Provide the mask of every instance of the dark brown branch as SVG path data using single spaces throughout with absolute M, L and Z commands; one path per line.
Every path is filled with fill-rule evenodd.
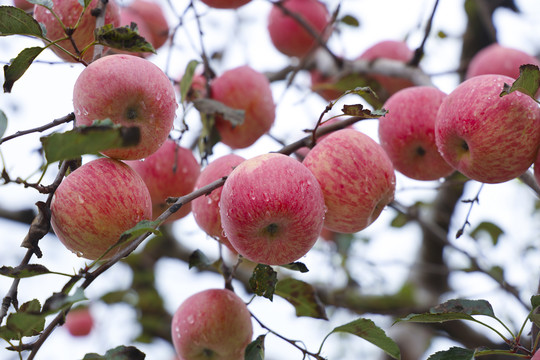
M 5 142 L 12 139 L 25 135 L 36 132 L 42 132 L 59 125 L 73 121 L 75 117 L 74 113 L 70 113 L 70 114 L 58 119 L 53 120 L 52 122 L 39 127 L 34 128 L 26 130 L 18 131 L 14 134 L 0 139 L 0 145 Z
M 424 37 L 420 46 L 415 50 L 414 55 L 410 62 L 409 63 L 410 66 L 418 66 L 424 54 L 425 43 L 426 43 L 429 36 L 431 32 L 433 20 L 440 0 L 436 0 L 432 12 L 425 29 Z

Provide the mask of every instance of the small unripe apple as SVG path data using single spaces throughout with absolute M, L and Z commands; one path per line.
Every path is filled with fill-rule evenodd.
M 90 125 L 96 120 L 110 119 L 113 123 L 125 126 L 137 126 L 140 130 L 140 142 L 135 146 L 106 150 L 101 153 L 110 157 L 125 160 L 142 159 L 154 153 L 166 140 L 172 128 L 177 106 L 175 91 L 171 82 L 167 76 L 158 66 L 147 60 L 136 56 L 124 54 L 117 54 L 103 57 L 92 63 L 81 72 L 74 85 L 73 100 L 76 119 L 76 125 Z
M 436 120 L 436 143 L 443 158 L 453 167 L 471 179 L 486 183 L 501 183 L 518 177 L 530 167 L 536 158 L 540 144 L 540 109 L 537 103 L 527 95 L 519 92 L 513 92 L 505 96 L 499 96 L 505 83 L 512 84 L 515 79 L 502 75 L 491 74 L 475 76 L 458 85 L 441 103 Z
M 94 260 L 102 255 L 119 240 L 122 233 L 130 229 L 143 220 L 150 220 L 152 216 L 152 210 L 150 194 L 142 178 L 131 168 L 120 161 L 108 158 L 99 158 L 83 165 L 67 176 L 58 187 L 54 194 L 51 204 L 51 224 L 54 231 L 60 240 L 68 249 L 82 257 Z M 103 259 L 109 258 L 118 252 L 121 246 L 110 251 Z
M 244 123 L 234 126 L 227 120 L 218 115 L 215 118 L 215 126 L 221 137 L 222 142 L 232 148 L 244 148 L 253 144 L 264 134 L 269 131 L 274 122 L 275 116 L 275 106 L 269 81 L 264 75 L 248 66 L 242 66 L 224 72 L 222 75 L 214 79 L 211 84 L 211 95 L 212 99 L 219 101 L 231 108 L 245 111 Z
M 230 290 L 224 289 L 208 289 L 195 294 L 186 299 L 179 307 L 174 314 L 171 325 L 173 345 L 180 360 L 207 360 L 211 359 L 230 360 L 243 360 L 246 347 L 251 341 L 253 334 L 251 315 L 247 307 L 240 297 Z
M 153 46 L 156 50 L 163 46 L 169 37 L 169 25 L 162 8 L 159 3 L 149 0 L 135 0 L 130 3 L 126 9 L 135 14 L 142 19 L 151 36 L 148 36 L 152 39 L 147 39 Z
M 279 153 L 269 153 L 246 160 L 237 166 L 228 177 L 223 187 L 220 203 L 220 217 L 225 234 L 237 252 L 251 261 L 270 265 L 282 265 L 296 261 L 309 251 L 317 240 L 323 225 L 325 209 L 323 195 L 316 178 L 301 162 Z
M 395 189 L 395 177 L 393 165 L 387 154 L 381 146 L 368 136 L 354 129 L 343 129 L 330 134 L 311 149 L 302 163 L 313 173 L 321 186 L 327 211 L 325 217 L 324 226 L 330 230 L 343 233 L 353 233 L 364 229 L 376 220 L 386 205 L 393 200 Z
M 192 151 L 186 148 L 177 145 L 174 141 L 169 139 L 154 153 L 143 160 L 124 161 L 131 167 L 142 177 L 148 188 L 151 196 L 153 208 L 153 215 L 155 219 L 160 215 L 170 206 L 166 201 L 168 197 L 177 197 L 186 195 L 194 190 L 195 184 L 200 173 L 200 166 Z M 179 219 L 187 215 L 191 210 L 191 202 L 184 205 L 166 220 L 169 222 Z
M 252 0 L 200 0 L 205 4 L 210 7 L 221 9 L 235 9 L 240 7 L 246 4 Z
M 441 157 L 435 142 L 435 122 L 438 109 L 446 94 L 435 87 L 423 86 L 415 86 L 400 90 L 391 96 L 383 106 L 389 113 L 379 119 L 378 131 L 380 143 L 390 158 L 396 170 L 408 177 L 418 180 L 435 180 L 448 175 L 455 170 Z
M 99 0 L 92 0 L 90 4 L 82 17 L 77 29 L 73 32 L 72 37 L 78 51 L 82 51 L 86 46 L 91 44 L 94 40 L 94 31 L 96 27 L 96 17 L 91 14 L 91 10 L 97 7 Z M 45 26 L 47 39 L 54 41 L 66 37 L 65 31 L 56 17 L 49 10 L 44 7 L 39 5 L 35 5 L 34 10 L 34 19 Z M 73 28 L 78 22 L 83 9 L 79 1 L 67 0 L 53 0 L 53 9 L 66 28 Z M 120 17 L 119 8 L 114 0 L 109 0 L 105 9 L 105 24 L 111 24 L 115 27 L 118 27 L 120 23 Z M 69 62 L 77 62 L 74 58 L 63 51 L 54 46 L 49 47 L 62 59 Z M 63 40 L 58 43 L 62 47 L 75 55 L 78 55 L 70 40 Z M 83 55 L 83 60 L 90 64 L 93 58 L 94 47 L 90 47 Z
M 89 335 L 94 325 L 94 320 L 89 308 L 87 307 L 80 307 L 82 308 L 71 309 L 66 316 L 64 325 L 67 329 L 70 334 L 77 337 Z

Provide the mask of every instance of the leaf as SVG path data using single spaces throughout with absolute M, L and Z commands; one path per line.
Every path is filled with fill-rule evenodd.
M 92 1 L 93 0 L 78 0 L 79 4 L 85 9 L 89 6 Z
M 94 33 L 95 40 L 100 44 L 108 47 L 133 52 L 149 52 L 156 53 L 156 52 L 152 45 L 143 37 L 139 35 L 136 24 L 131 22 L 131 25 L 122 27 L 114 28 L 112 24 L 108 24 L 95 30 Z
M 138 222 L 135 226 L 127 230 L 120 235 L 120 238 L 116 245 L 118 245 L 122 243 L 129 242 L 142 235 L 148 233 L 152 233 L 155 235 L 161 235 L 160 231 L 156 229 L 159 223 L 160 222 L 148 220 L 143 220 Z
M 265 336 L 267 335 L 260 335 L 252 342 L 246 347 L 244 360 L 264 360 L 264 344 Z
M 0 36 L 15 35 L 28 35 L 43 38 L 42 28 L 34 18 L 23 10 L 12 6 L 0 6 Z
M 215 125 L 215 117 L 212 115 L 208 115 L 204 113 L 200 113 L 201 119 L 202 129 L 198 141 L 198 147 L 202 160 L 213 154 L 212 150 L 214 145 L 216 145 L 221 140 L 219 133 L 214 125 Z
M 127 290 L 122 290 L 112 291 L 105 294 L 100 297 L 100 300 L 107 304 L 113 304 L 120 303 L 124 302 L 130 304 L 135 305 L 137 296 L 136 292 L 132 288 Z
M 145 360 L 146 355 L 135 347 L 131 346 L 119 346 L 115 348 L 107 351 L 105 355 L 102 356 L 95 353 L 89 353 L 84 356 L 83 360 Z
M 52 0 L 25 0 L 28 1 L 30 3 L 43 6 L 44 7 L 50 10 L 53 8 L 54 4 Z
M 63 133 L 54 133 L 48 136 L 40 138 L 48 164 L 60 160 L 72 159 L 85 154 L 96 154 L 107 149 L 132 146 L 136 145 L 139 141 L 140 137 L 140 131 L 138 127 L 128 127 L 104 125 L 90 125 L 92 126 L 79 127 Z
M 181 79 L 179 87 L 180 87 L 180 91 L 181 97 L 180 101 L 182 104 L 185 100 L 191 86 L 196 68 L 198 66 L 199 62 L 200 61 L 195 60 L 191 60 L 186 67 L 184 74 Z
M 33 61 L 44 49 L 43 47 L 32 47 L 24 49 L 18 54 L 16 58 L 11 61 L 10 65 L 4 65 L 4 79 L 3 89 L 5 93 L 10 93 L 14 84 L 26 71 L 32 63 Z
M 344 105 L 342 109 L 342 112 L 346 115 L 360 117 L 365 119 L 369 119 L 376 118 L 382 116 L 383 116 L 388 112 L 385 110 L 377 110 L 373 111 L 373 112 L 368 109 L 364 109 L 362 104 L 356 104 L 354 105 Z
M 189 260 L 189 269 L 194 268 L 192 267 L 203 268 L 210 266 L 212 263 L 206 255 L 201 251 L 197 249 L 190 255 Z
M 406 225 L 409 221 L 409 219 L 407 215 L 403 213 L 399 212 L 392 220 L 390 224 L 390 226 L 396 228 L 400 228 Z
M 531 314 L 530 318 L 533 323 L 538 327 L 540 327 L 540 314 Z
M 518 91 L 530 96 L 534 100 L 538 102 L 535 95 L 538 91 L 540 87 L 540 70 L 538 66 L 530 64 L 520 65 L 520 73 L 519 77 L 515 80 L 513 84 L 511 85 L 505 83 L 502 91 L 500 94 L 500 98 L 511 93 L 511 92 Z
M 351 15 L 346 15 L 339 19 L 339 22 L 343 23 L 352 27 L 359 27 L 360 25 L 360 24 L 359 20 L 355 17 Z
M 2 266 L 0 269 L 0 275 L 15 278 L 22 278 L 31 277 L 39 275 L 51 273 L 45 266 L 38 264 L 26 264 L 28 265 L 14 267 L 8 266 Z
M 287 278 L 278 282 L 275 288 L 275 294 L 281 296 L 294 306 L 298 317 L 304 316 L 321 319 L 328 320 L 324 307 L 321 303 L 312 285 L 303 281 L 291 278 Z
M 260 296 L 264 296 L 272 301 L 275 288 L 277 281 L 277 274 L 270 265 L 258 264 L 255 268 L 251 277 L 249 280 L 249 284 L 252 290 L 256 295 Z
M 215 114 L 219 115 L 224 119 L 230 122 L 234 126 L 241 125 L 244 121 L 245 114 L 245 110 L 235 109 L 229 107 L 218 101 L 211 99 L 195 99 L 193 103 L 196 109 L 201 112 L 208 114 Z
M 12 332 L 18 335 L 18 337 L 33 336 L 38 335 L 44 328 L 46 315 L 41 313 L 40 310 L 41 306 L 38 300 L 34 299 L 22 305 L 16 313 L 11 313 L 8 317 L 6 323 L 6 327 Z
M 305 264 L 301 262 L 293 262 L 293 263 L 282 265 L 281 266 L 281 267 L 289 269 L 289 270 L 298 271 L 302 273 L 310 272 L 309 271 L 309 270 Z
M 390 356 L 395 359 L 400 359 L 400 351 L 398 346 L 392 339 L 387 336 L 383 330 L 376 325 L 371 319 L 360 318 L 344 325 L 334 328 L 330 334 L 338 332 L 343 332 L 355 335 L 373 344 L 381 349 Z
M 453 347 L 448 350 L 442 351 L 437 352 L 429 357 L 428 360 L 474 360 L 475 351 L 467 349 L 457 347 Z
M 533 309 L 537 309 L 535 308 L 540 307 L 540 295 L 535 295 L 531 297 L 531 304 Z
M 504 232 L 499 226 L 491 222 L 481 222 L 471 233 L 470 236 L 476 240 L 478 240 L 480 236 L 478 235 L 485 231 L 491 238 L 493 245 L 497 245 L 498 241 L 500 237 Z
M 1 109 L 0 111 L 0 139 L 3 136 L 7 128 L 7 124 L 8 120 L 6 115 Z
M 67 295 L 63 293 L 53 293 L 45 302 L 43 306 L 42 313 L 48 315 L 67 308 L 80 301 L 88 300 L 86 297 L 82 288 L 78 287 L 72 295 Z
M 456 320 L 474 320 L 473 315 L 483 315 L 495 318 L 491 305 L 486 300 L 474 300 L 458 299 L 456 300 L 450 300 L 444 303 L 431 308 L 429 313 L 417 314 L 410 314 L 404 318 L 398 319 L 394 323 L 403 321 L 406 322 L 419 322 L 424 323 L 439 322 L 439 323 Z

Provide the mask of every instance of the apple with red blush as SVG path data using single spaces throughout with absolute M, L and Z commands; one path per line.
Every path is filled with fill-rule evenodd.
M 88 307 L 79 307 L 69 311 L 66 316 L 64 325 L 68 331 L 72 336 L 79 337 L 86 336 L 90 334 L 94 326 L 94 320 L 93 316 Z
M 250 2 L 252 0 L 202 0 L 200 1 L 210 7 L 220 9 L 236 9 Z
M 140 28 L 141 35 L 149 41 L 156 50 L 163 46 L 169 37 L 169 25 L 163 9 L 160 4 L 155 1 L 149 0 L 134 0 L 124 9 L 141 20 L 140 26 L 143 22 L 145 27 L 148 31 L 148 39 L 142 33 Z

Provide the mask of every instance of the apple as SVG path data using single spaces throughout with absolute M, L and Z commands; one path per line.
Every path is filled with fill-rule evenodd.
M 524 64 L 532 64 L 540 66 L 540 61 L 536 58 L 523 51 L 494 43 L 480 50 L 470 61 L 466 74 L 467 79 L 477 75 L 492 74 L 498 74 L 508 76 L 514 78 L 518 78 L 520 74 L 519 67 Z
M 94 325 L 94 320 L 89 308 L 87 307 L 78 307 L 80 308 L 73 309 L 68 312 L 66 316 L 64 325 L 72 336 L 80 337 L 89 335 Z
M 435 180 L 450 174 L 455 170 L 441 156 L 435 142 L 435 120 L 440 104 L 447 95 L 437 88 L 428 86 L 415 86 L 400 90 L 391 96 L 382 107 L 389 112 L 379 119 L 378 133 L 380 143 L 390 158 L 396 170 L 410 178 L 418 180 Z
M 163 46 L 169 37 L 169 25 L 162 8 L 157 2 L 149 0 L 133 0 L 125 9 L 130 12 L 139 16 L 145 24 L 145 27 L 149 29 L 151 41 L 147 38 L 156 50 Z
M 152 201 L 153 215 L 155 219 L 160 215 L 170 206 L 166 201 L 168 197 L 177 197 L 186 195 L 194 190 L 195 184 L 200 173 L 200 166 L 192 151 L 186 148 L 179 146 L 173 140 L 168 139 L 157 151 L 143 160 L 124 161 L 139 174 L 146 184 L 149 190 Z M 191 210 L 191 202 L 184 205 L 166 220 L 169 222 L 185 217 Z
M 324 198 L 316 178 L 301 162 L 280 153 L 267 153 L 244 161 L 231 172 L 223 187 L 220 203 L 220 213 L 223 230 L 235 250 L 250 261 L 271 265 L 281 265 L 293 262 L 305 255 L 313 246 L 321 232 L 325 214 Z
M 540 144 L 540 109 L 535 101 L 528 96 L 519 92 L 513 92 L 503 97 L 499 96 L 505 83 L 512 84 L 515 79 L 502 75 L 488 74 L 473 77 L 461 83 L 444 99 L 440 106 L 436 119 L 436 143 L 443 158 L 453 167 L 471 179 L 486 183 L 501 183 L 519 176 L 529 168 L 536 158 Z
M 206 78 L 202 72 L 202 69 L 197 69 L 193 75 L 190 87 L 187 92 L 186 97 L 185 96 L 186 101 L 192 102 L 197 99 L 202 99 L 208 97 L 207 86 L 207 82 Z M 178 90 L 180 87 L 180 83 L 184 75 L 183 74 L 179 77 L 178 81 Z
M 140 36 L 153 45 L 153 36 L 148 26 L 141 16 L 137 13 L 132 10 L 128 7 L 124 7 L 120 9 L 120 26 L 129 26 L 134 22 L 137 26 L 137 30 Z M 116 49 L 111 49 L 109 53 L 117 54 L 120 53 L 136 55 L 143 57 L 147 57 L 151 54 L 150 52 L 138 53 Z
M 360 55 L 358 59 L 373 61 L 377 59 L 382 58 L 400 61 L 405 63 L 413 59 L 414 53 L 407 45 L 407 44 L 401 41 L 389 40 L 385 40 L 375 44 L 367 49 Z M 372 78 L 377 81 L 389 96 L 401 89 L 415 85 L 410 80 L 397 77 L 392 77 L 373 73 Z
M 187 298 L 178 308 L 173 316 L 171 327 L 172 339 L 179 360 L 207 360 L 211 359 L 230 360 L 243 360 L 247 345 L 251 342 L 253 334 L 251 315 L 246 305 L 238 295 L 228 289 L 209 289 L 197 293 Z
M 354 233 L 364 229 L 377 219 L 385 206 L 393 200 L 395 189 L 395 175 L 392 163 L 385 151 L 381 146 L 368 136 L 354 129 L 343 129 L 332 133 L 314 146 L 304 159 L 303 163 L 314 175 L 321 186 L 327 211 L 323 225 L 330 230 L 342 233 Z
M 34 8 L 34 4 L 31 3 L 26 0 L 13 0 L 13 6 L 14 6 L 21 9 L 26 11 L 31 10 Z
M 80 52 L 94 41 L 94 32 L 96 25 L 96 17 L 91 14 L 91 10 L 97 7 L 99 0 L 92 0 L 84 14 L 77 29 L 73 33 L 72 38 L 77 47 L 76 51 L 69 39 L 60 41 L 58 44 L 76 56 L 78 55 L 77 50 Z M 46 8 L 39 5 L 35 5 L 34 10 L 34 19 L 45 26 L 47 38 L 52 41 L 61 39 L 67 36 L 64 29 L 57 18 Z M 79 1 L 67 0 L 52 0 L 54 12 L 62 22 L 66 28 L 71 28 L 75 26 L 83 10 Z M 113 0 L 109 0 L 105 10 L 105 24 L 112 24 L 117 28 L 120 23 L 120 12 L 117 3 Z M 65 61 L 70 62 L 77 62 L 77 60 L 55 46 L 50 46 L 55 54 Z M 93 59 L 93 47 L 91 47 L 83 54 L 82 59 L 89 64 Z
M 196 222 L 202 230 L 212 237 L 218 239 L 233 251 L 234 249 L 223 232 L 220 215 L 219 204 L 223 188 L 221 187 L 208 194 L 192 201 L 192 211 Z M 211 183 L 231 173 L 233 169 L 246 159 L 236 154 L 229 154 L 220 157 L 209 163 L 202 171 L 195 185 L 196 190 Z
M 317 40 L 293 17 L 283 11 L 280 7 L 273 5 L 268 17 L 268 30 L 271 41 L 278 51 L 288 56 L 299 57 L 304 57 L 311 51 L 318 46 Z M 321 2 L 317 0 L 286 0 L 281 3 L 289 12 L 293 13 L 302 18 L 323 41 L 326 41 L 330 33 L 330 18 L 329 13 L 325 5 Z
M 116 54 L 103 57 L 92 63 L 81 72 L 74 85 L 73 100 L 77 126 L 90 125 L 96 120 L 110 119 L 113 123 L 128 126 L 138 126 L 141 132 L 139 144 L 131 147 L 105 150 L 101 153 L 110 157 L 125 160 L 131 160 L 144 158 L 155 152 L 166 140 L 172 128 L 176 110 L 178 106 L 173 85 L 167 76 L 158 66 L 147 60 L 136 56 L 124 54 Z
M 540 360 L 540 351 L 537 349 L 534 353 L 531 359 L 532 360 Z
M 135 226 L 139 221 L 152 219 L 152 209 L 150 193 L 141 177 L 127 165 L 120 161 L 108 158 L 99 158 L 86 163 L 67 176 L 61 183 L 55 192 L 51 204 L 51 225 L 59 240 L 70 250 L 80 256 L 93 260 L 98 258 L 120 239 L 121 234 Z M 121 247 L 117 247 L 109 252 L 103 259 L 109 258 L 116 254 Z
M 339 98 L 345 91 L 368 85 L 366 79 L 358 74 L 351 74 L 341 77 L 331 76 L 323 74 L 319 71 L 315 69 L 310 71 L 311 85 L 311 90 L 315 92 L 327 101 L 333 101 Z
M 234 126 L 220 115 L 216 115 L 215 120 L 215 125 L 223 143 L 234 149 L 245 148 L 251 145 L 270 129 L 274 122 L 275 118 L 275 106 L 269 81 L 264 75 L 248 66 L 241 66 L 224 72 L 222 75 L 214 79 L 211 84 L 211 98 L 220 102 L 231 108 L 245 111 L 244 123 Z
M 235 9 L 240 7 L 250 2 L 252 0 L 200 0 L 205 4 L 210 7 L 221 9 Z

